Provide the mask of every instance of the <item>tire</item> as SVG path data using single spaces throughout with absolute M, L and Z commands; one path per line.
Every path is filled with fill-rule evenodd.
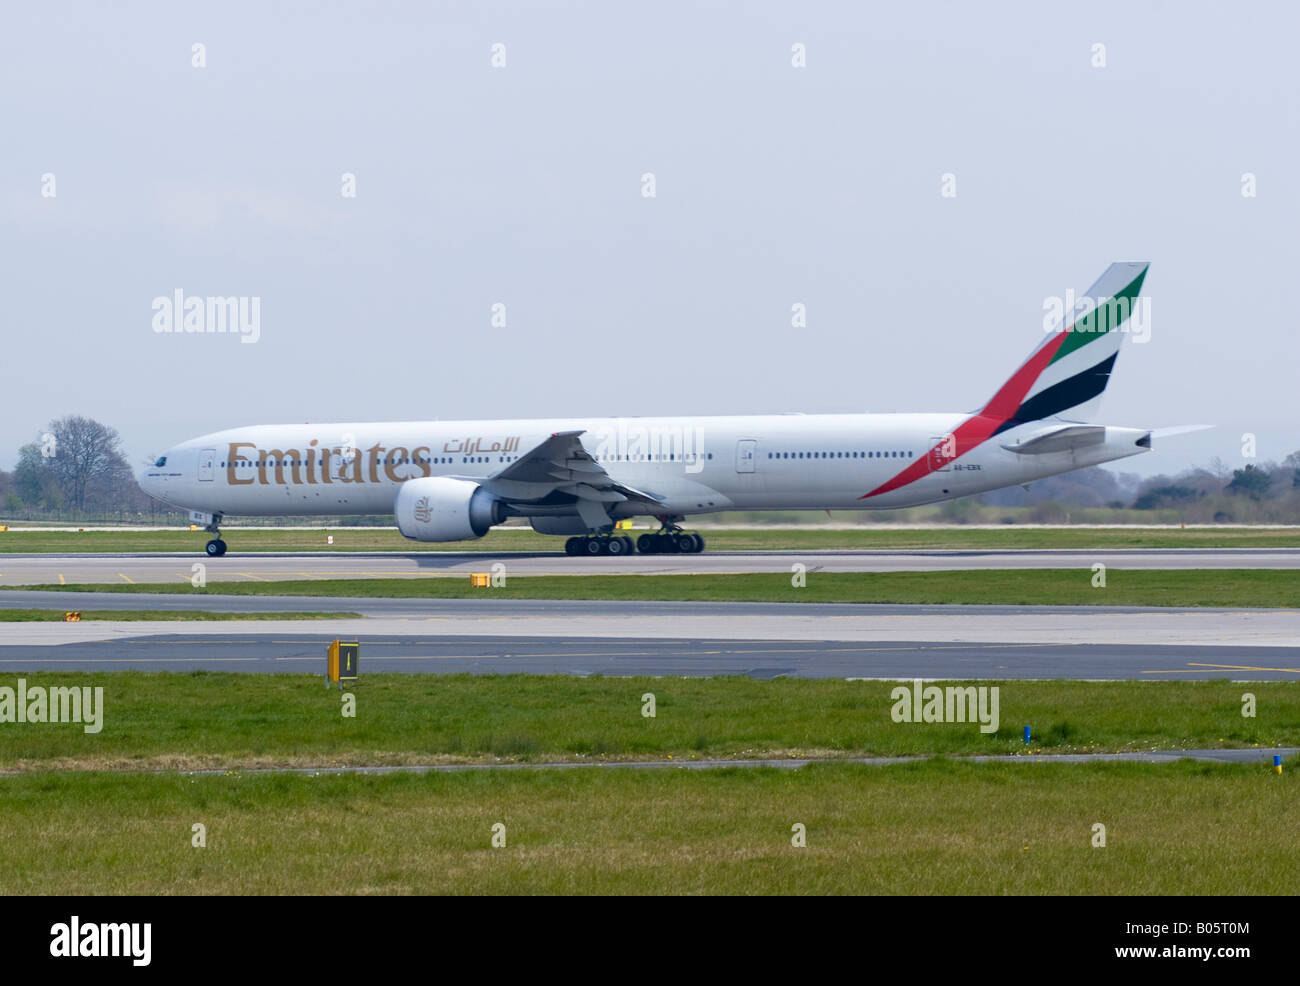
M 579 539 L 571 537 L 566 540 L 565 547 L 565 551 L 568 556 L 577 556 L 581 550 L 581 543 Z
M 694 534 L 695 545 L 693 553 L 702 553 L 705 549 L 706 541 L 699 533 Z
M 206 543 L 205 549 L 206 553 L 209 557 L 218 557 L 222 554 L 223 543 L 216 539 L 213 539 Z
M 702 547 L 702 540 L 698 536 L 691 533 L 678 534 L 678 550 L 685 554 L 698 552 Z
M 637 538 L 636 545 L 638 551 L 643 554 L 652 554 L 658 552 L 658 545 L 655 535 L 651 534 L 642 534 Z
M 595 556 L 605 554 L 604 546 L 600 538 L 591 538 L 586 540 L 583 546 L 583 552 L 589 556 Z
M 605 553 L 614 556 L 620 556 L 626 553 L 626 547 L 624 539 L 620 537 L 613 537 L 605 540 Z
M 622 538 L 625 548 L 624 554 L 635 554 L 635 546 L 633 540 L 630 536 L 623 536 Z

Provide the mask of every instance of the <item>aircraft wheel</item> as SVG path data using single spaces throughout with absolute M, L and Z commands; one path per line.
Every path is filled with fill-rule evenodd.
M 580 538 L 571 537 L 566 540 L 565 545 L 565 551 L 568 556 L 576 556 L 581 552 L 582 546 Z
M 206 553 L 209 557 L 218 557 L 223 554 L 224 543 L 217 539 L 213 539 L 206 543 L 205 549 Z
M 638 551 L 643 554 L 651 554 L 658 552 L 658 544 L 657 537 L 652 534 L 642 534 L 637 538 L 636 545 Z
M 606 547 L 604 553 L 614 556 L 622 556 L 626 551 L 626 547 L 624 539 L 620 537 L 605 538 Z
M 622 538 L 625 548 L 624 554 L 635 554 L 635 546 L 633 540 L 630 536 L 623 536 Z
M 584 544 L 584 550 L 587 555 L 592 556 L 596 556 L 605 553 L 601 539 L 597 538 L 588 538 Z
M 705 541 L 701 535 L 696 532 L 693 536 L 695 542 L 694 553 L 702 553 L 705 549 Z

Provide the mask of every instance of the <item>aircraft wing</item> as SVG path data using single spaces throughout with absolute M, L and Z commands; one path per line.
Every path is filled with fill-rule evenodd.
M 593 458 L 580 441 L 581 430 L 555 433 L 480 484 L 491 493 L 508 502 L 538 503 L 558 494 L 575 497 L 575 510 L 584 520 L 593 525 L 608 523 L 608 505 L 635 499 L 653 505 L 661 502 L 661 498 L 652 493 L 639 490 L 614 480 L 600 463 Z

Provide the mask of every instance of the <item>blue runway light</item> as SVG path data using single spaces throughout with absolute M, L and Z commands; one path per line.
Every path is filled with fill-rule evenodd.
M 1031 740 L 1031 729 L 1029 725 L 1025 725 L 1024 728 L 1023 737 L 1023 741 L 1025 744 L 1029 744 Z

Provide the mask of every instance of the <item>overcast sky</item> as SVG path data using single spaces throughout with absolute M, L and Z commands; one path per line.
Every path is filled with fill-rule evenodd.
M 1103 422 L 1140 427 L 1217 424 L 1114 467 L 1147 473 L 1242 457 L 1242 433 L 1256 434 L 1260 460 L 1300 450 L 1294 298 L 1300 206 L 1300 77 L 1294 51 L 1300 20 L 1289 4 L 1042 3 L 604 3 L 7 5 L 0 14 L 0 280 L 5 292 L 0 466 L 58 415 L 84 413 L 119 428 L 133 463 L 191 436 L 232 426 L 270 422 L 635 414 L 967 410 L 983 403 L 1041 338 L 1045 298 L 1086 290 L 1112 260 L 1150 260 L 1151 341 L 1123 349 L 1100 415 Z M 261 336 L 154 332 L 154 298 L 185 295 L 259 298 Z M 791 327 L 793 304 L 806 305 L 807 328 Z M 942 195 L 944 174 L 955 176 L 955 198 Z

